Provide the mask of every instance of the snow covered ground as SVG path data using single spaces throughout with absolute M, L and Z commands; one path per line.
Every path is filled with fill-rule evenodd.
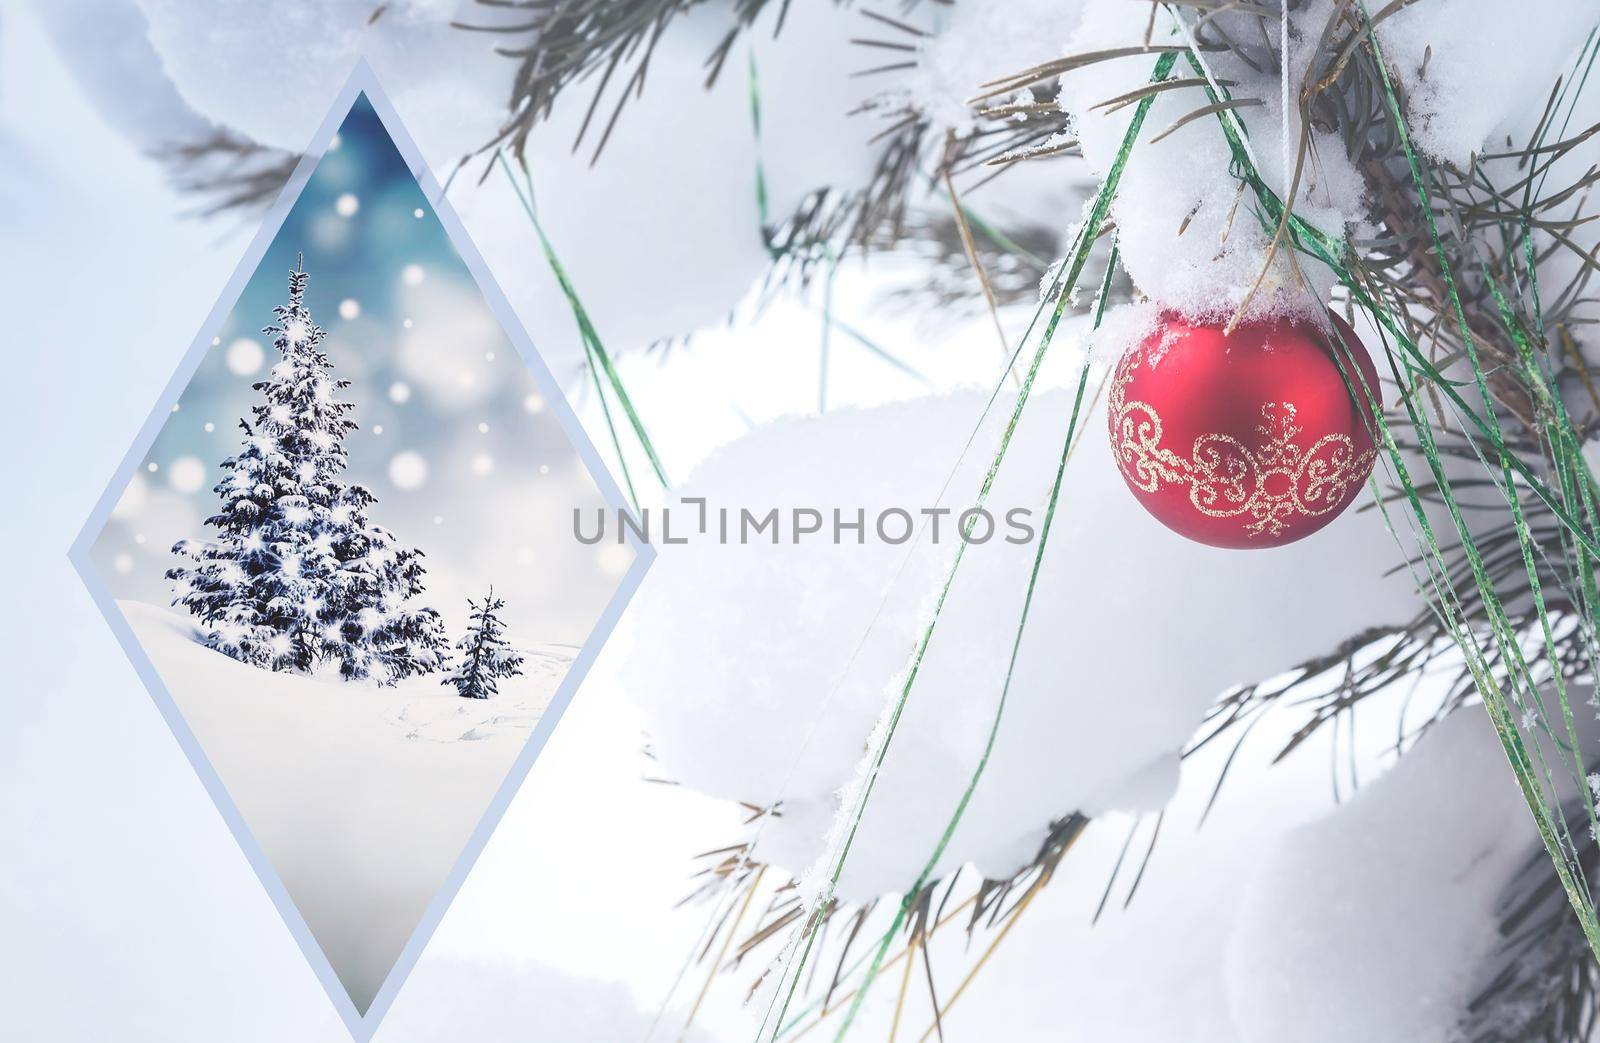
M 559 644 L 522 649 L 527 659 L 524 675 L 503 680 L 494 700 L 462 699 L 436 675 L 408 679 L 393 687 L 271 672 L 242 664 L 196 642 L 189 616 L 145 603 L 123 601 L 118 604 L 242 815 L 357 1006 L 366 1008 L 452 866 L 570 665 L 574 649 Z

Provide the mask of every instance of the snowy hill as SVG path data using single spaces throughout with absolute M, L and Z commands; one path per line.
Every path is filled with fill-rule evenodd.
M 520 649 L 526 658 L 525 675 L 501 680 L 499 696 L 490 700 L 462 699 L 436 675 L 408 679 L 393 687 L 272 672 L 242 664 L 198 643 L 189 615 L 126 600 L 118 604 L 233 800 L 359 1009 L 366 1009 L 568 670 L 574 649 L 551 645 Z

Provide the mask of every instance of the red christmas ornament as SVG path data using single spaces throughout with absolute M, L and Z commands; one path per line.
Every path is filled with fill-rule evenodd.
M 1218 324 L 1196 324 L 1167 312 L 1150 334 L 1123 355 L 1111 380 L 1108 412 L 1113 455 L 1129 488 L 1144 507 L 1167 527 L 1197 542 L 1224 548 L 1276 547 L 1306 537 L 1331 521 L 1359 495 L 1375 461 L 1371 410 L 1355 372 L 1377 396 L 1378 376 L 1371 360 L 1347 323 L 1330 314 L 1340 338 L 1307 322 L 1279 319 L 1240 324 L 1229 334 Z M 1354 357 L 1355 368 L 1342 370 L 1338 360 Z

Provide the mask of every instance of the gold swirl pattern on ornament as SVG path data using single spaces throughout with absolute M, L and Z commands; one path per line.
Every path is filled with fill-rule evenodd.
M 1134 488 L 1153 493 L 1166 484 L 1187 485 L 1191 505 L 1203 515 L 1216 518 L 1249 517 L 1245 530 L 1249 537 L 1281 535 L 1295 517 L 1322 517 L 1339 507 L 1352 486 L 1364 481 L 1376 456 L 1375 448 L 1359 452 L 1348 434 L 1327 434 L 1304 450 L 1295 440 L 1300 432 L 1293 403 L 1264 403 L 1257 430 L 1267 441 L 1256 451 L 1231 436 L 1217 432 L 1196 437 L 1187 458 L 1162 444 L 1163 420 L 1149 403 L 1125 398 L 1141 355 L 1131 351 L 1120 363 L 1114 375 L 1108 404 L 1114 454 L 1120 471 Z

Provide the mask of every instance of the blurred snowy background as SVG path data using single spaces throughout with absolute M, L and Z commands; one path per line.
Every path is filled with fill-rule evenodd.
M 287 275 L 302 254 L 310 278 L 307 300 L 338 378 L 352 382 L 342 397 L 354 403 L 358 429 L 347 441 L 348 479 L 374 492 L 378 522 L 424 551 L 428 573 L 425 603 L 441 613 L 451 634 L 466 626 L 466 601 L 494 586 L 507 602 L 506 620 L 519 640 L 581 645 L 632 556 L 616 544 L 585 546 L 572 537 L 572 510 L 594 511 L 604 500 L 452 246 L 368 102 L 360 100 L 325 155 L 122 497 L 91 555 L 115 598 L 169 604 L 174 542 L 215 535 L 202 522 L 219 508 L 213 488 L 244 435 L 238 424 L 260 400 L 250 386 L 274 366 L 276 351 L 262 330 L 287 295 Z

